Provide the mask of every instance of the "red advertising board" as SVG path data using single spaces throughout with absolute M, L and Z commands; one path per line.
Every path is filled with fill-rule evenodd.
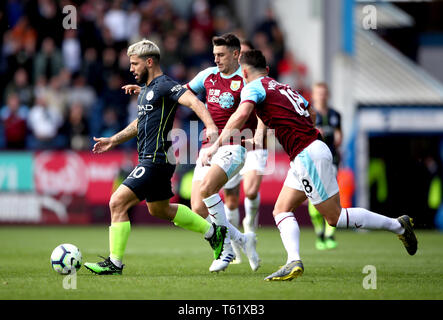
M 112 151 L 98 155 L 91 152 L 51 151 L 44 151 L 35 154 L 35 185 L 37 193 L 55 196 L 66 195 L 85 197 L 88 203 L 92 205 L 99 204 L 107 204 L 112 193 L 113 184 L 122 165 L 129 160 L 135 165 L 137 160 L 137 156 L 136 152 L 126 153 L 119 151 Z

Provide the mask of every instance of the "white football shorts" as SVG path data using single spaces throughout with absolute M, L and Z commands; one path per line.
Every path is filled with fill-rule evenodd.
M 268 149 L 258 149 L 256 150 L 251 150 L 247 152 L 246 156 L 246 160 L 244 165 L 240 172 L 230 179 L 224 186 L 225 189 L 230 189 L 234 188 L 239 185 L 242 180 L 244 174 L 249 171 L 256 170 L 259 174 L 263 174 L 266 168 L 267 161 L 268 155 Z
M 290 164 L 290 168 L 284 183 L 285 186 L 304 192 L 313 205 L 318 204 L 326 200 L 339 192 L 339 188 L 336 178 L 336 173 L 332 161 L 332 155 L 330 150 L 326 144 L 319 139 L 313 142 L 300 153 L 295 158 Z
M 240 172 L 244 165 L 247 151 L 243 146 L 239 145 L 225 145 L 220 147 L 217 151 L 212 157 L 210 163 L 211 165 L 215 164 L 222 168 L 226 174 L 228 179 L 229 180 Z M 197 160 L 195 169 L 194 170 L 193 181 L 201 181 L 205 176 L 209 170 L 211 166 L 203 166 L 201 160 L 200 155 Z

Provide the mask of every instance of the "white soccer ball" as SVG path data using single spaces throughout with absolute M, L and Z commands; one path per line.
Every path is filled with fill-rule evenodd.
M 82 262 L 82 255 L 79 249 L 75 245 L 69 244 L 61 244 L 54 249 L 51 255 L 51 264 L 53 269 L 60 274 L 69 274 L 73 271 L 76 271 L 80 269 Z

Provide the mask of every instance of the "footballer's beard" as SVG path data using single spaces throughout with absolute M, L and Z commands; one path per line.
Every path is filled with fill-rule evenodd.
M 138 79 L 136 81 L 140 84 L 146 84 L 149 76 L 149 72 L 148 68 L 145 67 L 138 77 Z

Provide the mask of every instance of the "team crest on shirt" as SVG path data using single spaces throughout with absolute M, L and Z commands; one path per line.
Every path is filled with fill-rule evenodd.
M 153 98 L 154 94 L 154 93 L 152 90 L 150 91 L 146 94 L 146 97 L 145 97 L 147 101 L 149 101 Z
M 227 109 L 231 108 L 234 104 L 234 99 L 233 95 L 229 92 L 225 92 L 221 94 L 219 98 L 219 104 L 223 109 Z
M 234 80 L 232 81 L 231 82 L 230 89 L 234 91 L 238 90 L 239 89 L 241 85 L 241 81 L 239 80 Z

